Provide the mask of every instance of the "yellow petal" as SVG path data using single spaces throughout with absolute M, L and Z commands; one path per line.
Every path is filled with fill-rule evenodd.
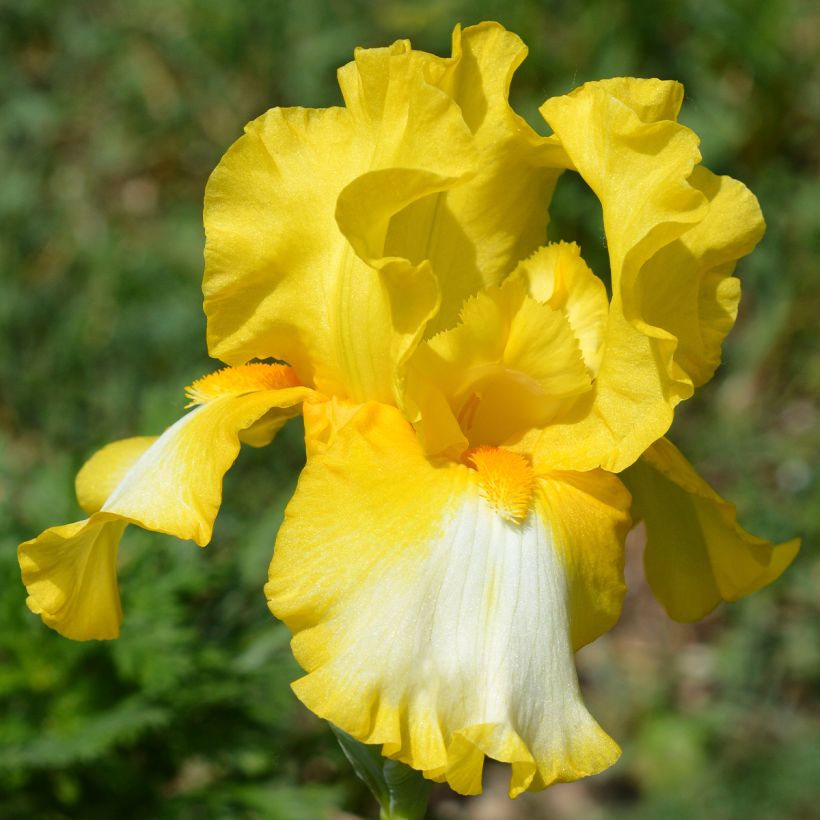
M 439 417 L 429 418 L 431 409 L 424 393 L 413 397 L 412 392 L 419 383 L 428 392 L 435 387 L 444 397 L 464 436 L 471 445 L 500 444 L 518 432 L 549 422 L 568 407 L 567 401 L 589 390 L 591 385 L 577 341 L 564 314 L 531 298 L 522 279 L 509 279 L 502 286 L 484 289 L 465 303 L 459 325 L 420 345 L 411 359 L 408 387 L 416 404 L 428 416 L 421 419 L 426 444 L 444 437 L 441 430 L 433 430 Z
M 222 480 L 238 454 L 240 446 L 240 432 L 249 428 L 275 408 L 280 408 L 285 417 L 296 414 L 298 405 L 314 393 L 308 387 L 292 387 L 279 390 L 267 390 L 235 396 L 224 395 L 194 409 L 165 431 L 132 466 L 100 510 L 153 531 L 168 533 L 182 539 L 190 539 L 203 546 L 209 542 L 215 518 L 221 502 Z
M 641 265 L 658 250 L 670 243 L 706 214 L 706 205 L 704 196 L 689 184 L 688 178 L 700 157 L 697 137 L 690 130 L 670 119 L 647 119 L 658 115 L 667 117 L 680 104 L 680 86 L 676 83 L 653 80 L 624 80 L 617 83 L 588 83 L 565 96 L 550 99 L 540 109 L 579 172 L 601 202 L 610 260 L 614 294 L 620 291 L 622 279 L 633 279 Z M 647 97 L 655 98 L 654 104 L 647 105 Z
M 672 423 L 673 409 L 662 372 L 657 363 L 652 339 L 639 331 L 613 305 L 610 309 L 602 359 L 592 389 L 573 405 L 571 418 L 558 418 L 545 428 L 530 430 L 516 441 L 515 448 L 530 455 L 536 463 L 548 468 L 587 471 L 600 466 L 615 473 L 631 464 L 645 449 L 649 442 L 662 436 Z
M 453 32 L 452 59 L 430 58 L 429 78 L 455 101 L 473 136 L 473 146 L 477 153 L 476 173 L 440 197 L 424 199 L 400 214 L 394 221 L 393 247 L 402 255 L 413 255 L 398 250 L 408 248 L 407 236 L 428 236 L 423 255 L 429 259 L 440 283 L 442 298 L 440 310 L 425 332 L 428 337 L 455 324 L 465 299 L 484 287 L 498 284 L 517 264 L 545 241 L 548 216 L 548 205 L 561 170 L 547 166 L 546 143 L 508 104 L 511 79 L 528 52 L 519 38 L 496 23 L 489 22 Z
M 674 337 L 675 343 L 669 346 L 673 358 L 667 365 L 671 374 L 681 380 L 690 379 L 696 387 L 709 380 L 720 362 L 721 343 L 735 322 L 740 294 L 740 283 L 731 274 L 738 259 L 751 251 L 763 235 L 764 222 L 756 199 L 743 184 L 728 177 L 718 177 L 699 165 L 690 176 L 690 184 L 705 196 L 709 206 L 705 216 L 678 239 L 663 248 L 642 266 L 633 282 L 624 291 L 624 311 L 635 319 L 636 326 L 650 336 L 659 336 L 658 329 Z
M 40 615 L 43 622 L 63 635 L 76 640 L 117 638 L 122 617 L 116 571 L 117 549 L 126 523 L 93 517 L 88 520 L 49 529 L 36 538 L 19 545 L 18 554 L 23 580 L 28 593 L 27 603 L 32 612 Z
M 116 579 L 116 551 L 126 523 L 207 544 L 221 500 L 222 478 L 237 456 L 243 431 L 252 431 L 261 420 L 263 426 L 255 435 L 264 437 L 282 420 L 295 415 L 301 402 L 314 396 L 309 388 L 294 386 L 276 388 L 280 384 L 293 384 L 292 372 L 280 365 L 257 364 L 216 373 L 194 382 L 187 394 L 200 405 L 155 439 L 148 437 L 117 442 L 95 454 L 81 470 L 77 482 L 78 497 L 85 508 L 93 513 L 88 520 L 50 529 L 19 547 L 18 556 L 32 611 L 41 615 L 45 623 L 71 638 L 84 639 L 117 637 L 121 616 Z M 280 420 L 271 419 L 275 410 Z
M 511 795 L 600 771 L 616 760 L 619 750 L 583 707 L 574 667 L 572 641 L 592 634 L 575 610 L 609 583 L 615 584 L 601 621 L 605 629 L 611 621 L 610 603 L 624 592 L 619 568 L 624 512 L 601 513 L 601 507 L 614 497 L 609 476 L 600 487 L 595 477 L 546 477 L 528 516 L 519 522 L 498 512 L 511 486 L 489 477 L 505 465 L 480 463 L 474 468 L 426 459 L 412 429 L 395 409 L 368 403 L 337 432 L 333 445 L 309 458 L 277 540 L 266 592 L 272 611 L 294 631 L 293 652 L 308 674 L 293 685 L 298 697 L 315 712 L 366 743 L 382 744 L 384 753 L 449 784 L 462 794 L 479 792 L 484 755 L 512 764 Z M 581 540 L 575 546 L 562 540 L 580 523 L 583 538 L 594 531 L 599 521 L 609 534 L 595 532 L 587 558 Z M 589 583 L 586 593 L 569 588 Z
M 127 472 L 151 444 L 156 441 L 156 437 L 147 436 L 129 438 L 108 444 L 95 453 L 82 467 L 76 477 L 75 488 L 78 501 L 83 510 L 90 515 L 99 510 Z
M 724 500 L 700 477 L 677 449 L 665 438 L 654 444 L 622 477 L 633 496 L 633 513 L 645 522 L 647 534 L 645 565 L 647 578 L 654 593 L 672 618 L 682 621 L 693 621 L 705 616 L 722 601 L 734 601 L 771 583 L 789 566 L 799 550 L 799 538 L 777 546 L 751 535 L 737 524 L 735 506 Z
M 600 367 L 609 309 L 609 302 L 604 283 L 593 274 L 580 255 L 580 248 L 574 243 L 558 242 L 541 248 L 530 257 L 520 263 L 511 276 L 520 277 L 526 281 L 529 294 L 534 299 L 564 313 L 577 340 L 586 366 L 591 376 L 596 376 Z
M 601 201 L 610 262 L 613 296 L 594 397 L 572 425 L 531 436 L 527 444 L 560 463 L 588 469 L 599 464 L 617 473 L 633 462 L 645 448 L 667 431 L 676 404 L 692 395 L 694 387 L 709 379 L 720 359 L 720 344 L 734 321 L 740 288 L 731 275 L 736 259 L 749 252 L 762 234 L 763 223 L 755 199 L 741 184 L 727 178 L 717 178 L 699 166 L 698 137 L 675 121 L 682 99 L 682 86 L 672 82 L 622 78 L 586 84 L 565 97 L 548 100 L 540 110 L 553 129 L 554 161 L 578 171 Z
M 569 604 L 572 644 L 575 651 L 591 642 L 614 626 L 618 619 L 626 589 L 623 576 L 624 561 L 623 544 L 631 522 L 629 514 L 630 496 L 617 477 L 602 470 L 586 472 L 550 472 L 540 475 L 538 483 L 538 500 L 542 517 L 551 523 L 553 542 L 562 549 L 562 561 L 568 574 Z
M 561 169 L 548 167 L 547 140 L 540 137 L 508 106 L 509 80 L 527 51 L 518 38 L 494 23 L 454 31 L 452 58 L 442 58 L 412 50 L 406 40 L 385 49 L 358 49 L 354 61 L 338 71 L 346 108 L 322 110 L 274 109 L 247 127 L 247 133 L 227 153 L 209 181 L 205 206 L 206 242 L 205 304 L 211 353 L 232 364 L 273 355 L 292 363 L 307 383 L 346 400 L 397 402 L 402 365 L 428 322 L 427 335 L 452 324 L 465 298 L 487 284 L 496 284 L 544 240 L 548 202 Z
M 624 78 L 585 85 L 566 96 L 548 100 L 541 109 L 566 157 L 567 166 L 577 170 L 601 201 L 612 277 L 612 302 L 593 399 L 574 423 L 533 436 L 529 443 L 559 463 L 586 469 L 599 465 L 616 472 L 629 465 L 671 425 L 674 406 L 694 392 L 693 375 L 683 369 L 674 354 L 680 347 L 681 358 L 697 356 L 700 334 L 711 335 L 708 358 L 714 360 L 716 337 L 726 332 L 725 312 L 732 296 L 726 286 L 717 286 L 706 272 L 715 269 L 709 255 L 724 231 L 728 238 L 722 247 L 745 247 L 724 208 L 711 205 L 703 174 L 695 169 L 700 157 L 696 135 L 675 121 L 683 93 L 678 83 Z M 691 301 L 708 300 L 717 296 L 718 310 L 707 310 L 693 323 Z M 682 251 L 688 235 L 697 258 Z M 717 315 L 717 332 L 703 328 L 707 321 L 711 328 Z M 747 207 L 739 221 L 746 222 L 751 210 Z M 674 333 L 684 333 L 682 342 Z M 719 251 L 714 261 L 724 258 Z
M 246 134 L 228 152 L 210 178 L 205 200 L 206 266 L 204 285 L 210 353 L 232 364 L 273 355 L 292 364 L 303 380 L 323 392 L 358 401 L 371 398 L 394 402 L 398 367 L 438 305 L 438 288 L 423 254 L 414 253 L 411 261 L 391 247 L 387 236 L 393 215 L 417 199 L 437 195 L 472 171 L 475 158 L 470 134 L 453 100 L 426 80 L 423 61 L 402 41 L 387 49 L 357 50 L 355 61 L 338 72 L 347 107 L 321 110 L 273 109 L 246 127 Z M 417 246 L 426 243 L 426 234 L 416 237 Z

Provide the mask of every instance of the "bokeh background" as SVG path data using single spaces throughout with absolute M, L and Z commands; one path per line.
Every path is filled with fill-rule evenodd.
M 121 586 L 126 619 L 119 642 L 78 644 L 62 639 L 27 612 L 16 563 L 15 545 L 50 525 L 79 519 L 72 478 L 86 456 L 111 439 L 160 431 L 181 413 L 183 386 L 214 366 L 206 357 L 199 287 L 202 265 L 201 200 L 208 174 L 248 120 L 274 105 L 324 106 L 341 102 L 333 74 L 357 45 L 382 45 L 408 35 L 417 47 L 447 54 L 452 25 L 496 18 L 526 39 L 531 51 L 513 86 L 513 104 L 539 128 L 536 105 L 587 80 L 624 74 L 680 79 L 688 91 L 682 119 L 702 136 L 706 164 L 745 181 L 759 196 L 769 225 L 763 244 L 738 268 L 744 284 L 742 311 L 717 377 L 679 412 L 671 435 L 719 490 L 736 502 L 746 527 L 775 540 L 802 534 L 806 544 L 796 563 L 776 586 L 690 627 L 671 623 L 653 602 L 641 578 L 639 535 L 629 540 L 630 593 L 620 625 L 578 657 L 590 709 L 625 748 L 621 762 L 598 778 L 507 801 L 504 769 L 488 766 L 484 796 L 465 800 L 437 788 L 429 813 L 434 820 L 503 820 L 515 818 L 820 818 L 820 478 L 820 353 L 818 347 L 820 228 L 820 7 L 812 0 L 730 0 L 541 2 L 292 0 L 277 2 L 69 2 L 1 0 L 0 5 L 0 705 L 0 818 L 272 818 L 280 820 L 377 816 L 324 726 L 297 703 L 287 684 L 298 675 L 284 628 L 269 617 L 261 591 L 277 527 L 304 458 L 299 425 L 293 422 L 269 451 L 244 450 L 225 484 L 226 501 L 209 549 L 129 530 L 121 550 Z M 558 186 L 550 238 L 578 239 L 595 270 L 607 270 L 598 204 L 584 186 L 567 176 Z

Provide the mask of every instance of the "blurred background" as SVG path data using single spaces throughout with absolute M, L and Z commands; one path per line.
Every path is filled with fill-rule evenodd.
M 85 458 L 110 439 L 159 432 L 182 412 L 182 387 L 214 366 L 206 357 L 199 285 L 202 269 L 201 201 L 207 176 L 247 121 L 275 105 L 324 106 L 341 102 L 334 73 L 357 45 L 376 46 L 407 35 L 420 48 L 447 55 L 453 23 L 498 19 L 528 42 L 530 54 L 513 85 L 513 103 L 539 130 L 538 104 L 587 80 L 624 74 L 679 79 L 688 90 L 682 119 L 700 134 L 706 164 L 745 181 L 760 198 L 769 227 L 765 240 L 738 268 L 745 287 L 741 315 L 716 378 L 679 412 L 671 435 L 719 491 L 737 503 L 744 526 L 775 541 L 803 535 L 804 552 L 777 585 L 689 627 L 670 622 L 653 602 L 642 580 L 639 538 L 630 539 L 630 592 L 620 625 L 578 657 L 589 708 L 624 747 L 623 759 L 604 776 L 507 801 L 505 769 L 488 765 L 485 795 L 467 800 L 437 788 L 429 812 L 433 820 L 512 820 L 516 818 L 820 818 L 820 476 L 820 352 L 818 348 L 820 229 L 820 7 L 812 0 L 731 0 L 542 2 L 294 0 L 275 2 L 69 2 L 0 0 L 0 626 L 0 818 L 271 818 L 285 820 L 376 816 L 373 803 L 351 773 L 326 728 L 295 701 L 287 684 L 298 676 L 285 629 L 270 618 L 261 592 L 275 534 L 304 456 L 297 422 L 267 451 L 244 449 L 225 486 L 226 501 L 209 549 L 134 530 L 122 542 L 120 578 L 125 618 L 122 638 L 114 643 L 73 643 L 48 630 L 25 608 L 15 546 L 50 525 L 79 519 L 72 477 Z M 558 186 L 550 238 L 577 239 L 595 270 L 607 270 L 598 204 L 584 186 L 567 176 Z

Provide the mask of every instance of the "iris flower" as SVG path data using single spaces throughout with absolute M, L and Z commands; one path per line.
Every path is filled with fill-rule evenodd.
M 77 495 L 88 519 L 47 530 L 18 551 L 30 608 L 59 633 L 75 639 L 114 638 L 122 621 L 116 574 L 118 541 L 128 523 L 207 545 L 221 499 L 221 482 L 243 443 L 266 446 L 289 417 L 303 414 L 307 460 L 276 541 L 266 592 L 271 611 L 291 629 L 293 653 L 306 674 L 292 686 L 306 707 L 358 739 L 466 795 L 480 792 L 484 757 L 511 764 L 510 796 L 599 772 L 617 760 L 619 748 L 586 709 L 579 688 L 573 654 L 616 624 L 624 594 L 623 543 L 632 521 L 646 522 L 646 577 L 671 617 L 688 622 L 775 580 L 795 557 L 798 541 L 775 546 L 740 529 L 732 505 L 718 497 L 665 437 L 676 405 L 713 376 L 740 297 L 734 264 L 757 244 L 765 228 L 755 197 L 740 183 L 702 167 L 696 134 L 676 121 L 684 92 L 677 82 L 620 78 L 588 83 L 539 109 L 552 133 L 542 137 L 509 107 L 509 81 L 527 51 L 517 36 L 492 23 L 455 31 L 448 59 L 411 49 L 409 41 L 362 51 L 337 73 L 345 106 L 323 109 L 275 108 L 249 124 L 215 169 L 206 189 L 204 290 L 209 352 L 227 366 L 189 387 L 190 411 L 158 438 L 132 438 L 103 447 L 77 475 Z M 562 172 L 578 173 L 600 201 L 611 268 L 611 292 L 590 269 L 576 244 L 545 244 L 550 198 Z

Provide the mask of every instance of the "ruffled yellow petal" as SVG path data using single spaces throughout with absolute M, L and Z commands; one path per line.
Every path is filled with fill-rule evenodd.
M 799 538 L 777 546 L 751 535 L 737 524 L 735 506 L 724 500 L 700 477 L 677 449 L 665 438 L 654 444 L 637 463 L 624 472 L 622 477 L 633 496 L 633 513 L 645 521 L 647 536 L 645 559 L 646 576 L 654 593 L 672 618 L 681 621 L 693 621 L 705 616 L 722 601 L 734 601 L 771 583 L 789 566 L 799 550 Z
M 88 520 L 51 528 L 36 538 L 20 545 L 18 554 L 23 580 L 28 593 L 27 604 L 32 612 L 41 616 L 44 623 L 66 637 L 78 640 L 109 639 L 118 637 L 122 616 L 116 574 L 117 548 L 126 524 L 120 521 L 112 521 L 93 517 Z
M 511 795 L 600 771 L 616 760 L 619 750 L 588 713 L 581 700 L 573 660 L 573 641 L 583 642 L 594 630 L 579 609 L 610 583 L 614 585 L 607 603 L 595 605 L 602 629 L 611 625 L 610 603 L 624 593 L 620 567 L 626 493 L 612 490 L 613 477 L 551 476 L 534 479 L 516 455 L 481 458 L 474 466 L 428 461 L 412 429 L 395 409 L 368 403 L 339 429 L 331 446 L 309 458 L 277 540 L 266 593 L 273 612 L 293 630 L 293 653 L 308 674 L 293 685 L 296 694 L 310 709 L 366 743 L 382 744 L 384 753 L 448 783 L 461 794 L 479 792 L 484 755 L 512 764 Z M 582 538 L 594 532 L 591 544 L 564 542 L 579 524 Z M 522 520 L 519 502 L 533 492 L 530 512 Z M 602 510 L 611 500 L 622 506 L 607 515 Z M 590 584 L 587 593 L 570 588 Z
M 454 32 L 451 59 L 429 58 L 429 78 L 456 102 L 472 135 L 477 157 L 475 173 L 442 196 L 418 202 L 394 219 L 395 249 L 410 248 L 409 236 L 429 236 L 422 253 L 430 260 L 441 287 L 441 308 L 426 330 L 428 337 L 455 324 L 465 299 L 484 287 L 498 284 L 520 260 L 531 254 L 545 240 L 549 204 L 560 170 L 548 166 L 549 157 L 545 152 L 546 141 L 509 107 L 508 98 L 511 79 L 528 52 L 521 40 L 498 24 L 489 22 Z
M 591 384 L 577 340 L 564 314 L 547 304 L 541 304 L 528 295 L 526 282 L 519 278 L 507 280 L 502 286 L 484 289 L 466 303 L 462 311 L 460 323 L 419 346 L 409 362 L 408 393 L 421 412 L 421 426 L 429 453 L 432 442 L 445 438 L 440 426 L 444 423 L 454 430 L 443 407 L 433 405 L 429 395 L 436 390 L 444 397 L 462 435 L 471 445 L 500 444 L 517 432 L 548 423 L 568 407 L 567 401 L 589 390 Z
M 658 328 L 676 340 L 669 369 L 671 374 L 699 386 L 710 379 L 719 364 L 723 340 L 734 324 L 740 295 L 740 281 L 731 275 L 737 260 L 751 251 L 763 235 L 765 225 L 756 199 L 743 184 L 728 177 L 718 177 L 699 165 L 689 179 L 690 185 L 704 195 L 708 203 L 708 210 L 703 219 L 694 225 L 677 240 L 664 247 L 642 266 L 631 286 L 624 289 L 624 310 L 647 335 L 663 338 Z
M 399 399 L 402 366 L 429 320 L 428 335 L 453 323 L 465 298 L 488 284 L 496 284 L 544 240 L 548 202 L 560 169 L 548 166 L 547 143 L 508 107 L 509 80 L 527 51 L 519 39 L 494 23 L 454 31 L 452 58 L 442 58 L 412 50 L 406 40 L 385 49 L 358 49 L 354 61 L 338 71 L 346 107 L 326 110 L 274 109 L 246 127 L 246 135 L 230 149 L 210 179 L 205 201 L 206 248 L 205 297 L 210 353 L 232 364 L 273 355 L 292 363 L 306 382 L 322 392 L 353 401 L 368 399 L 394 403 Z
M 117 637 L 122 617 L 116 579 L 116 548 L 127 522 L 202 544 L 208 543 L 221 500 L 222 479 L 238 454 L 241 434 L 263 423 L 258 435 L 267 435 L 274 425 L 271 414 L 278 413 L 281 421 L 296 414 L 300 403 L 314 395 L 311 389 L 298 386 L 276 388 L 277 384 L 293 384 L 292 372 L 280 365 L 259 364 L 215 373 L 193 384 L 188 396 L 200 404 L 157 438 L 145 437 L 117 442 L 96 453 L 78 474 L 77 491 L 82 506 L 93 515 L 85 521 L 53 528 L 19 546 L 18 555 L 30 607 L 47 625 L 74 639 L 103 639 Z
M 205 201 L 206 257 L 204 292 L 211 354 L 233 364 L 255 357 L 277 356 L 293 365 L 305 383 L 312 383 L 322 392 L 356 400 L 371 398 L 395 402 L 396 369 L 438 305 L 438 288 L 423 254 L 414 254 L 412 262 L 389 247 L 388 237 L 392 216 L 414 201 L 450 188 L 472 170 L 475 157 L 468 130 L 454 101 L 426 80 L 423 60 L 402 40 L 389 49 L 357 50 L 355 61 L 338 72 L 347 107 L 321 110 L 273 109 L 246 127 L 246 134 L 227 153 L 209 180 Z
M 649 442 L 663 435 L 672 423 L 673 409 L 665 388 L 665 381 L 655 359 L 652 340 L 627 321 L 619 310 L 610 308 L 603 354 L 593 388 L 574 404 L 572 417 L 557 419 L 544 428 L 531 430 L 515 442 L 515 449 L 531 454 L 534 461 L 552 468 L 585 471 L 601 466 L 610 471 L 617 472 L 632 463 L 645 449 Z
M 577 420 L 530 437 L 527 444 L 559 464 L 587 469 L 599 464 L 616 472 L 631 464 L 650 443 L 666 433 L 676 404 L 691 395 L 695 386 L 709 377 L 718 362 L 720 342 L 731 325 L 738 292 L 736 282 L 729 277 L 735 260 L 752 248 L 763 227 L 754 199 L 738 182 L 717 179 L 696 165 L 700 159 L 696 135 L 675 121 L 683 93 L 676 82 L 621 79 L 586 84 L 567 96 L 548 100 L 540 110 L 554 131 L 552 142 L 564 152 L 564 165 L 579 172 L 601 201 L 612 276 L 612 303 L 593 400 L 579 410 Z
M 600 367 L 609 309 L 609 301 L 604 284 L 589 268 L 581 257 L 580 248 L 574 243 L 558 242 L 541 248 L 530 257 L 520 263 L 511 276 L 525 279 L 530 296 L 536 300 L 564 313 L 577 340 L 587 369 L 592 377 L 596 376 Z
M 202 547 L 210 541 L 214 521 L 221 502 L 223 477 L 236 458 L 240 448 L 240 432 L 249 428 L 276 407 L 286 418 L 297 413 L 299 404 L 314 394 L 308 387 L 292 387 L 279 390 L 263 390 L 238 396 L 222 395 L 194 409 L 165 431 L 145 452 L 126 474 L 102 507 L 101 512 L 118 517 L 152 531 L 168 533 L 182 539 L 191 539 Z

